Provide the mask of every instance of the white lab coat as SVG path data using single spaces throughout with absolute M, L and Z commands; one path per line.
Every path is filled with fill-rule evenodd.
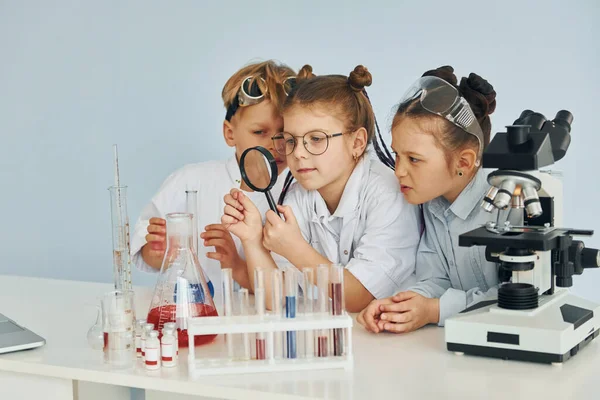
M 331 262 L 344 265 L 376 299 L 389 296 L 415 283 L 415 259 L 420 236 L 420 214 L 417 206 L 408 204 L 402 194 L 397 180 L 393 172 L 378 161 L 365 157 L 356 166 L 346 185 L 339 204 L 333 216 L 329 211 L 324 200 L 316 190 L 307 191 L 297 183 L 293 185 L 286 197 L 284 204 L 291 206 L 305 240 L 322 255 L 328 258 Z M 288 267 L 289 263 L 282 257 L 277 256 L 275 260 L 280 268 Z
M 186 190 L 198 190 L 199 215 L 198 222 L 198 234 L 202 233 L 207 225 L 220 223 L 224 207 L 223 197 L 233 188 L 239 188 L 241 183 L 241 177 L 237 161 L 235 156 L 227 160 L 211 161 L 186 165 L 169 176 L 149 203 L 143 208 L 135 226 L 131 239 L 131 253 L 134 264 L 142 271 L 153 272 L 158 272 L 145 263 L 141 255 L 141 249 L 146 243 L 145 237 L 150 218 L 155 217 L 165 218 L 168 213 L 186 211 Z M 213 247 L 203 247 L 203 240 L 199 238 L 199 260 L 209 280 L 213 282 L 216 298 L 221 289 L 221 281 L 220 262 L 206 258 L 206 252 L 215 251 Z M 264 216 L 269 207 L 264 193 L 258 192 L 251 192 L 247 194 Z M 283 183 L 288 170 L 286 169 L 280 176 L 275 186 L 271 191 L 276 202 L 282 190 Z M 244 253 L 240 242 L 236 235 L 232 236 L 239 254 L 244 258 Z

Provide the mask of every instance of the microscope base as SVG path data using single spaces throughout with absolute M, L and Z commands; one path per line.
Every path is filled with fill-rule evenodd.
M 566 289 L 557 289 L 554 295 L 544 295 L 539 298 L 539 307 L 532 310 L 508 310 L 499 308 L 495 301 L 480 302 L 446 321 L 445 328 L 445 340 L 449 351 L 481 356 L 545 363 L 562 363 L 578 353 L 577 352 L 600 334 L 600 305 L 573 295 Z

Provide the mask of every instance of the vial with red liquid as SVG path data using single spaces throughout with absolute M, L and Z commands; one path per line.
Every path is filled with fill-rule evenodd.
M 146 340 L 145 357 L 144 362 L 147 370 L 155 370 L 159 369 L 161 365 L 160 357 L 160 348 L 161 350 L 160 342 L 158 338 L 159 332 L 153 329 L 149 334 Z
M 332 264 L 330 274 L 331 291 L 331 315 L 342 315 L 345 309 L 343 286 L 343 278 L 344 266 L 337 264 Z M 333 331 L 333 356 L 341 356 L 345 355 L 345 345 L 344 328 L 335 328 Z
M 148 323 L 154 324 L 154 329 L 161 331 L 166 323 L 175 323 L 177 328 L 178 347 L 188 347 L 187 320 L 191 317 L 209 317 L 218 315 L 203 272 L 193 246 L 193 240 L 192 215 L 188 213 L 171 213 L 166 215 L 167 229 L 167 247 L 147 318 Z M 217 335 L 212 333 L 211 335 L 198 335 L 194 337 L 194 346 L 211 343 Z
M 329 281 L 330 265 L 319 265 L 317 268 L 317 312 L 321 315 L 329 315 Z M 317 331 L 317 336 L 315 340 L 315 352 L 317 357 L 329 357 L 329 343 L 330 329 L 321 329 Z
M 173 327 L 169 326 L 165 326 L 162 331 L 161 346 L 161 358 L 162 366 L 167 367 L 175 367 L 177 364 L 175 337 Z

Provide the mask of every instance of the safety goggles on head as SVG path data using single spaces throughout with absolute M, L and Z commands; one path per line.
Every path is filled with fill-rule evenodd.
M 268 87 L 265 81 L 262 77 L 254 78 L 254 76 L 249 76 L 244 79 L 236 96 L 227 110 L 226 120 L 230 121 L 233 116 L 237 111 L 239 107 L 244 107 L 257 104 L 263 101 L 268 91 Z M 284 93 L 288 96 L 293 88 L 296 86 L 296 77 L 288 77 L 283 81 L 282 85 Z
M 401 100 L 401 104 L 411 101 L 418 98 L 423 108 L 432 113 L 443 117 L 464 131 L 474 136 L 478 139 L 479 145 L 478 158 L 481 158 L 483 147 L 483 133 L 479 124 L 467 100 L 463 98 L 455 87 L 446 81 L 438 77 L 426 76 L 419 79 L 410 87 Z

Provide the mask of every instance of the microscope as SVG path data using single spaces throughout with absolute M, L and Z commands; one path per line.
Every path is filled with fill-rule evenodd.
M 562 363 L 577 354 L 579 350 L 600 334 L 600 305 L 573 295 L 566 289 L 573 284 L 572 277 L 583 273 L 584 268 L 596 268 L 600 266 L 600 252 L 596 249 L 586 248 L 582 241 L 574 240 L 572 236 L 591 236 L 594 231 L 562 228 L 562 195 L 556 191 L 563 188 L 555 177 L 539 170 L 563 158 L 569 146 L 572 114 L 565 110 L 559 111 L 552 122 L 539 113 L 527 110 L 504 132 L 497 133 L 482 155 L 482 166 L 495 170 L 487 176 L 491 188 L 480 205 L 489 213 L 497 209 L 523 213 L 523 226 L 513 226 L 508 222 L 490 221 L 484 226 L 459 236 L 459 246 L 486 246 L 486 260 L 498 264 L 499 284 L 497 299 L 481 301 L 445 321 L 445 337 L 448 350 L 456 353 L 546 363 Z

